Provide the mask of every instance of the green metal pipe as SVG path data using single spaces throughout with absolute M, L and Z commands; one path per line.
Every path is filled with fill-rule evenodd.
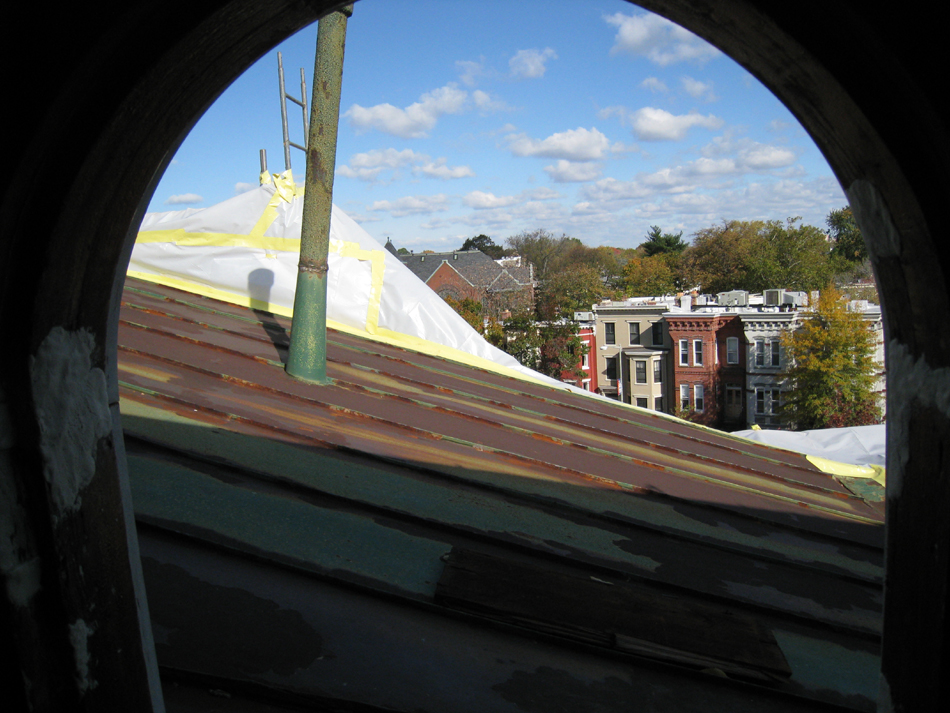
M 307 149 L 306 174 L 302 221 L 301 244 L 289 354 L 286 371 L 291 376 L 304 381 L 320 384 L 330 383 L 326 373 L 326 337 L 327 277 L 330 221 L 347 19 L 352 15 L 352 4 L 324 17 L 319 21 Z

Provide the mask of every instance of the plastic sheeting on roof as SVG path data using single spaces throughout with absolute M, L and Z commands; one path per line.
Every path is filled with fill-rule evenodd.
M 771 430 L 748 430 L 735 432 L 733 435 L 742 437 L 800 453 L 819 459 L 858 466 L 868 466 L 877 471 L 885 466 L 885 424 L 832 429 L 820 429 L 798 432 Z M 842 472 L 835 474 L 855 476 L 853 472 Z M 817 466 L 829 472 L 822 464 L 816 463 Z
M 141 226 L 127 272 L 132 276 L 286 316 L 292 315 L 300 241 L 303 187 L 294 185 L 292 175 L 262 176 L 262 186 L 208 208 L 146 214 Z M 331 214 L 328 286 L 328 326 L 363 333 L 382 340 L 486 368 L 502 370 L 564 389 L 567 385 L 528 369 L 489 343 L 395 257 L 335 205 Z

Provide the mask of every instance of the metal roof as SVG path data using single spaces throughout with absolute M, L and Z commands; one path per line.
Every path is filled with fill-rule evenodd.
M 328 333 L 328 387 L 303 384 L 284 375 L 289 320 L 129 278 L 122 299 L 119 333 L 121 407 L 159 661 L 167 669 L 317 698 L 403 710 L 523 710 L 527 691 L 569 689 L 574 679 L 686 682 L 665 708 L 677 709 L 709 687 L 736 692 L 735 710 L 755 710 L 749 690 L 781 709 L 804 710 L 818 701 L 868 711 L 876 695 L 883 567 L 883 496 L 871 487 L 848 487 L 801 456 L 626 406 L 501 375 L 343 332 Z M 241 596 L 280 603 L 271 627 L 227 629 L 209 613 L 186 622 L 169 600 L 186 600 L 199 610 L 214 600 L 236 617 L 260 609 Z M 636 600 L 647 620 L 679 619 L 680 634 L 632 633 L 624 616 L 583 617 L 586 608 L 607 607 L 604 587 L 631 592 L 613 603 Z M 562 605 L 532 618 L 516 603 L 519 581 L 546 582 L 578 605 L 576 622 Z M 723 616 L 744 634 L 724 649 L 681 633 Z M 258 639 L 287 630 L 286 666 L 246 662 Z M 759 666 L 740 655 L 760 633 L 772 664 Z M 361 685 L 353 677 L 365 655 L 382 661 Z M 477 562 L 479 575 L 452 573 L 458 562 Z M 490 594 L 464 590 L 477 580 L 496 582 Z M 465 705 L 450 686 L 479 688 Z M 209 651 L 195 649 L 212 638 L 220 642 Z M 415 699 L 422 685 L 438 692 Z M 313 627 L 319 646 L 301 632 Z M 192 628 L 212 627 L 203 640 Z

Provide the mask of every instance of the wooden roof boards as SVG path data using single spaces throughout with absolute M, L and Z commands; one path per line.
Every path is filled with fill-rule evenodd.
M 238 655 L 251 643 L 235 643 L 211 665 L 171 634 L 185 626 L 164 604 L 152 608 L 160 662 L 166 669 L 238 681 L 316 700 L 333 688 L 332 699 L 396 710 L 525 710 L 522 698 L 540 681 L 572 691 L 584 680 L 592 697 L 607 695 L 604 681 L 617 676 L 633 687 L 684 677 L 682 699 L 669 698 L 671 711 L 710 686 L 752 691 L 798 711 L 822 701 L 870 711 L 875 693 L 881 605 L 883 517 L 879 503 L 866 501 L 802 457 L 615 404 L 531 383 L 339 332 L 328 333 L 330 387 L 315 387 L 288 378 L 282 370 L 290 324 L 284 319 L 130 279 L 122 300 L 119 335 L 121 407 L 150 600 L 175 595 L 199 610 L 213 600 L 201 593 L 206 585 L 250 592 L 258 579 L 284 582 L 281 595 L 254 593 L 269 601 L 299 601 L 305 588 L 327 593 L 340 615 L 298 612 L 325 638 L 328 627 L 344 637 L 340 617 L 351 601 L 380 617 L 376 625 L 361 623 L 351 634 L 368 638 L 329 667 L 326 653 L 293 663 L 291 673 L 251 671 Z M 436 591 L 454 552 L 475 552 L 524 567 L 524 578 L 539 567 L 555 576 L 591 578 L 669 598 L 673 611 L 719 607 L 767 632 L 790 667 L 786 678 L 773 662 L 764 683 L 734 670 L 727 679 L 708 673 L 709 645 L 676 640 L 615 644 L 629 634 L 615 631 L 608 647 L 557 633 L 563 622 L 517 623 L 508 619 L 441 600 Z M 398 635 L 373 652 L 372 626 L 408 632 L 417 617 L 438 634 L 438 643 L 403 642 L 408 661 L 392 662 Z M 426 671 L 445 659 L 458 664 L 445 676 L 478 693 L 420 697 L 411 707 L 411 689 L 438 683 Z M 358 685 L 359 660 L 376 655 L 376 687 Z M 348 666 L 354 682 L 347 692 L 327 683 Z M 383 681 L 401 691 L 391 700 L 378 692 Z M 495 661 L 512 647 L 521 653 L 503 666 Z M 238 618 L 242 594 L 227 594 Z M 827 655 L 835 666 L 826 670 L 814 657 Z M 597 607 L 594 594 L 577 608 Z M 458 659 L 468 649 L 470 671 Z M 736 652 L 737 660 L 748 665 L 748 652 Z

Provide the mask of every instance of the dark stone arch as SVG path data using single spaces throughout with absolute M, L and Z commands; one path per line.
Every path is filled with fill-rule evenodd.
M 20 661 L 0 675 L 5 690 L 23 692 L 19 669 L 32 676 L 31 700 L 41 708 L 147 709 L 151 641 L 130 634 L 140 621 L 134 535 L 123 489 L 121 436 L 115 407 L 114 336 L 110 307 L 118 290 L 132 230 L 163 168 L 200 113 L 247 66 L 270 47 L 338 3 L 331 0 L 146 0 L 135 5 L 105 0 L 15 22 L 20 37 L 4 47 L 7 97 L 16 110 L 8 111 L 6 170 L 2 175 L 0 266 L 0 476 L 9 493 L 7 518 L 16 527 L 9 548 L 18 566 L 35 569 L 38 588 L 25 604 L 5 597 L 0 612 L 0 640 Z M 776 3 L 763 0 L 644 0 L 643 5 L 684 25 L 723 48 L 773 90 L 797 116 L 821 148 L 848 193 L 866 236 L 883 296 L 888 339 L 890 409 L 887 595 L 883 668 L 890 690 L 883 705 L 901 710 L 931 710 L 947 697 L 946 603 L 950 452 L 950 420 L 944 394 L 950 393 L 950 340 L 949 259 L 939 245 L 950 173 L 947 95 L 939 82 L 929 83 L 932 68 L 942 67 L 942 25 L 935 5 L 918 0 L 880 10 L 858 1 Z M 71 434 L 43 439 L 30 369 L 43 348 L 58 333 L 88 335 L 68 342 L 107 377 L 105 391 L 96 391 L 82 408 L 112 407 L 112 429 L 85 447 L 95 459 L 95 479 L 82 492 L 82 505 L 61 516 L 44 481 L 44 466 Z M 86 691 L 76 680 L 67 626 L 78 622 L 101 627 L 88 640 L 91 653 L 107 667 L 108 682 Z M 116 621 L 99 622 L 92 610 L 113 607 Z M 58 388 L 41 377 L 39 391 Z

